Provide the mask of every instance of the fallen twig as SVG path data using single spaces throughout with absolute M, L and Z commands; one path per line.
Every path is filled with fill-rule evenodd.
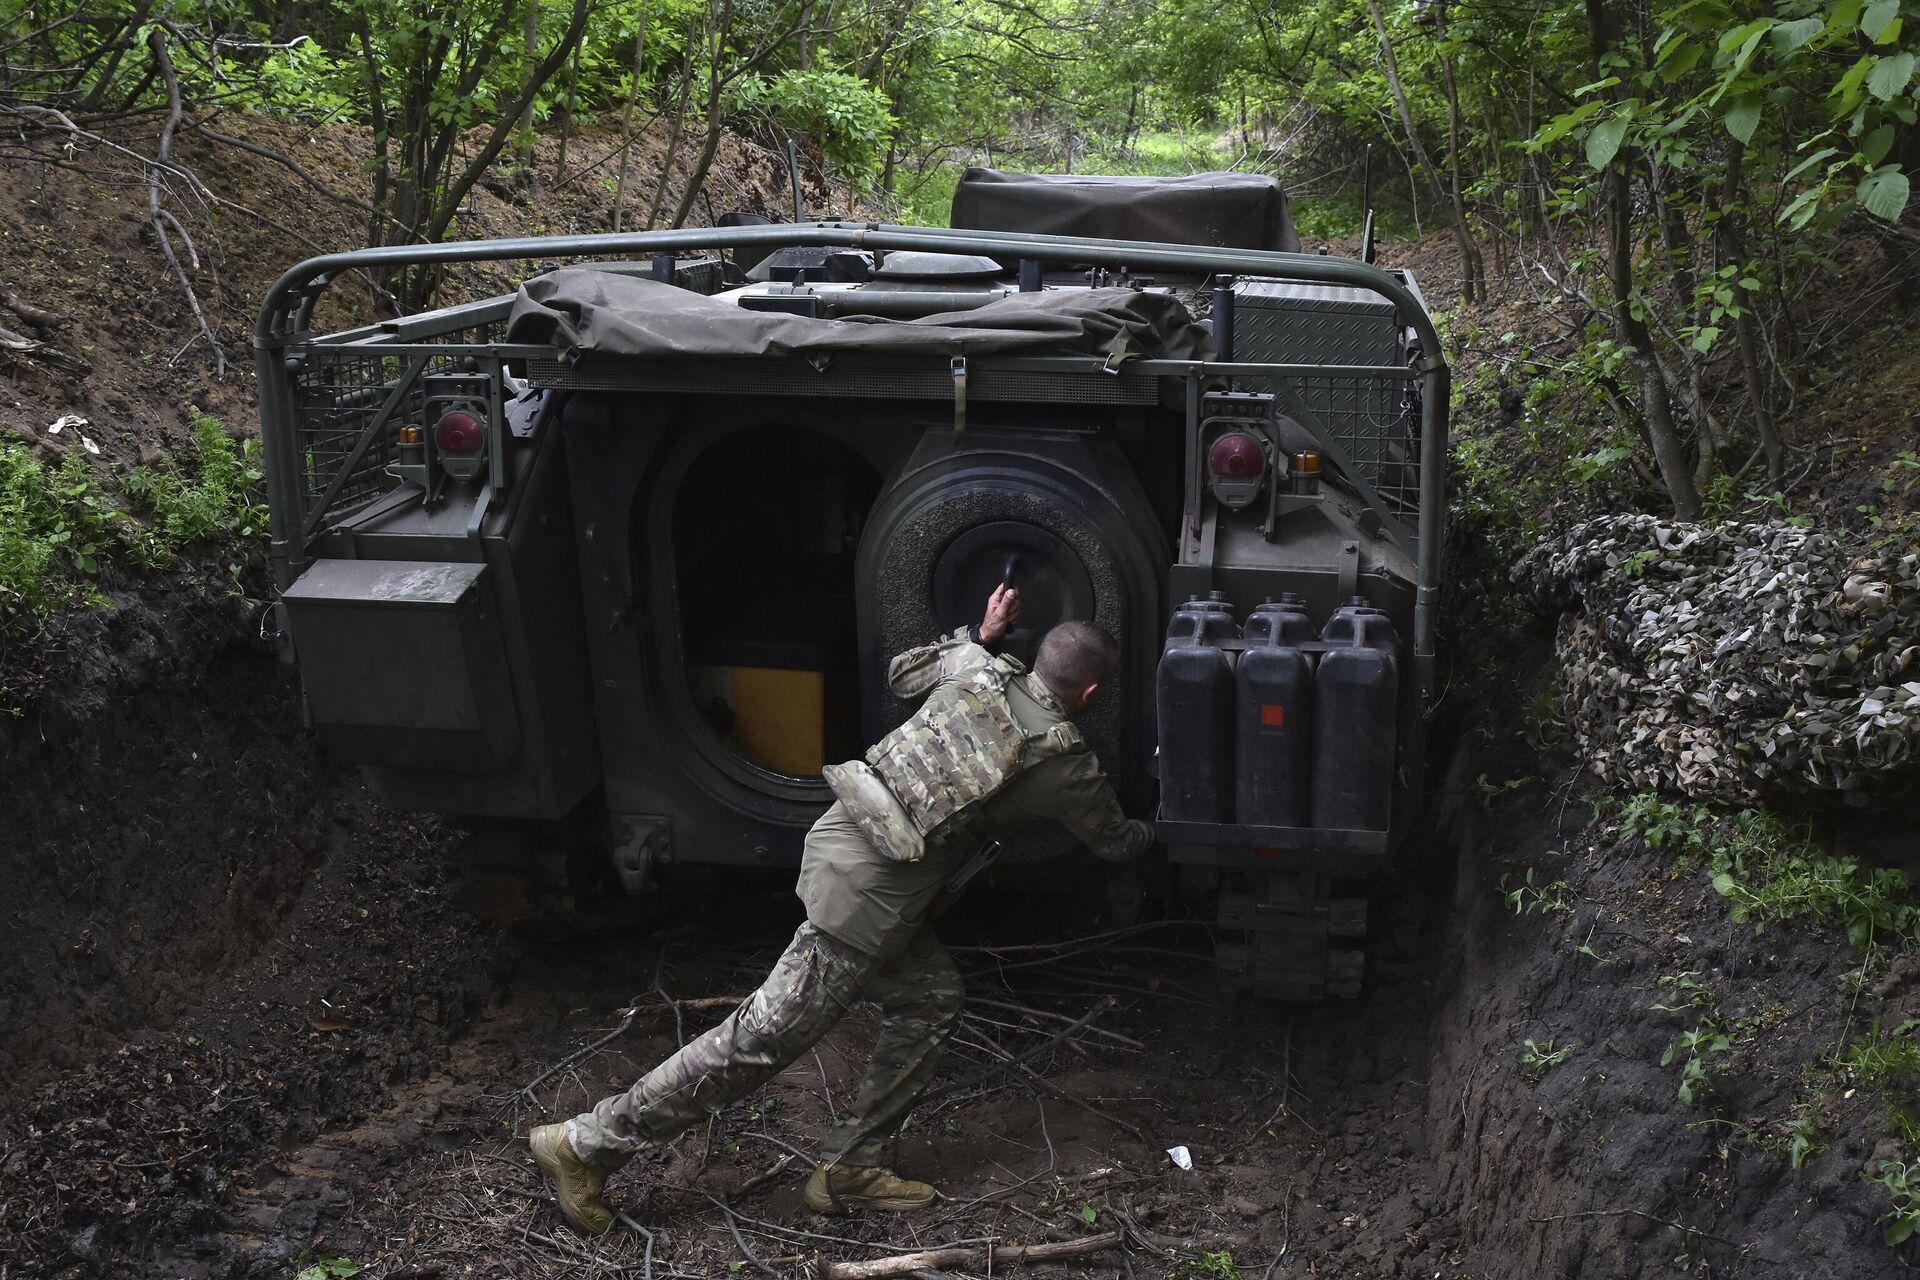
M 722 1200 L 715 1198 L 713 1202 L 720 1208 L 724 1216 L 730 1234 L 746 1261 L 759 1271 L 777 1280 L 781 1280 L 780 1273 L 757 1256 L 746 1243 L 731 1208 Z
M 1045 1040 L 1018 1055 L 1011 1055 L 995 1046 L 988 1045 L 1003 1061 L 973 1080 L 957 1082 L 924 1095 L 915 1105 L 924 1106 L 976 1085 L 1002 1070 L 1025 1070 L 1025 1064 L 1041 1056 L 1086 1026 L 1101 1014 L 1113 1008 L 1117 1002 L 1112 996 L 1105 996 L 1084 1014 Z
M 1046 1262 L 1086 1256 L 1123 1247 L 1125 1237 L 1119 1232 L 1110 1232 L 1081 1239 L 1032 1245 L 986 1246 L 967 1248 L 939 1248 L 862 1262 L 838 1262 L 816 1255 L 814 1270 L 820 1280 L 884 1280 L 889 1277 L 909 1276 L 918 1271 L 949 1271 L 964 1267 L 983 1269 L 991 1273 L 996 1266 Z
M 621 1019 L 611 1031 L 554 1063 L 518 1090 L 513 1097 L 526 1100 L 536 1108 L 541 1109 L 533 1091 L 555 1075 L 597 1052 L 622 1037 L 641 1014 L 664 1012 L 670 1007 L 675 1014 L 678 1027 L 682 1010 L 705 1010 L 722 1007 L 731 1008 L 742 1002 L 742 997 L 721 996 L 672 1001 L 665 1005 L 633 1005 L 623 1011 Z
M 1056 1022 L 1072 1022 L 1069 1015 L 1008 1001 L 979 997 L 969 995 L 968 1004 Z M 1147 1046 L 1142 1042 L 1114 1031 L 1097 1027 L 1088 1026 L 1083 1029 L 1085 1033 L 1135 1050 L 1144 1050 Z
M 1032 1086 L 1086 1112 L 1127 1133 L 1143 1143 L 1147 1141 L 1143 1131 L 1131 1123 L 1111 1113 L 1040 1075 L 1022 1062 L 1015 1060 L 990 1042 L 980 1042 L 980 1046 L 1003 1057 L 1004 1061 L 995 1069 L 1007 1069 L 1016 1073 Z
M 792 1153 L 783 1154 L 772 1167 L 751 1178 L 734 1193 L 735 1197 L 742 1197 L 780 1176 L 793 1162 L 797 1157 Z

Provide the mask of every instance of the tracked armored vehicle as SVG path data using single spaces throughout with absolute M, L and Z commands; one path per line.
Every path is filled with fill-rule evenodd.
M 1413 826 L 1432 671 L 1449 370 L 1413 279 L 1362 261 L 1299 252 L 1278 186 L 1266 178 L 1049 179 L 976 171 L 960 186 L 952 230 L 825 222 L 395 247 L 314 258 L 287 271 L 264 299 L 256 339 L 282 644 L 299 667 L 312 729 L 390 804 L 500 828 L 585 832 L 613 883 L 639 894 L 667 867 L 796 864 L 803 832 L 830 801 L 820 768 L 855 755 L 908 713 L 880 680 L 888 655 L 975 620 L 996 583 L 1019 585 L 1026 608 L 1008 647 L 1023 658 L 1052 621 L 1091 617 L 1122 641 L 1125 671 L 1083 726 L 1124 801 L 1159 818 L 1166 860 L 1144 872 L 1217 910 L 1222 972 L 1236 984 L 1294 999 L 1357 991 L 1362 898 L 1342 895 L 1382 868 Z M 337 333 L 313 332 L 315 302 L 344 272 L 458 262 L 562 259 L 514 293 Z M 1040 832 L 1017 854 L 1030 865 L 1082 856 L 1065 837 Z

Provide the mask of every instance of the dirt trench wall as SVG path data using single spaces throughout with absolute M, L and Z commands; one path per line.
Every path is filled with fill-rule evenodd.
M 209 982 L 267 939 L 324 847 L 329 831 L 330 776 L 299 721 L 297 684 L 259 639 L 251 608 L 218 584 L 183 574 L 172 586 L 118 594 L 113 611 L 67 614 L 41 642 L 47 678 L 24 715 L 0 723 L 0 863 L 6 870 L 6 892 L 0 895 L 0 1026 L 0 1101 L 19 1096 L 53 1070 L 74 1065 L 137 1030 L 165 1027 Z
M 1436 1191 L 1454 1209 L 1463 1258 L 1484 1276 L 1616 1277 L 1654 1275 L 1883 1277 L 1907 1272 L 1903 1252 L 1883 1245 L 1878 1219 L 1890 1207 L 1885 1192 L 1860 1180 L 1892 1149 L 1872 1136 L 1883 1126 L 1877 1099 L 1809 1093 L 1805 1068 L 1879 1016 L 1897 1023 L 1920 999 L 1903 960 L 1858 988 L 1859 957 L 1834 930 L 1784 925 L 1761 935 L 1734 921 L 1702 871 L 1676 871 L 1673 856 L 1593 826 L 1585 785 L 1566 753 L 1544 759 L 1517 740 L 1459 751 L 1444 784 L 1438 827 L 1459 856 L 1444 992 L 1432 1028 L 1427 1133 Z M 1708 1055 L 1709 1084 L 1691 1106 L 1677 1096 L 1682 1060 L 1660 1061 L 1675 1037 L 1710 1018 L 1733 1032 L 1730 1050 Z M 1790 1168 L 1786 1147 L 1793 1118 L 1813 1114 L 1822 1136 L 1801 1169 Z M 1699 1006 L 1666 1013 L 1652 1006 L 1682 1002 L 1659 979 L 1689 973 L 1702 990 Z M 1531 1072 L 1521 1058 L 1526 1041 L 1569 1052 L 1562 1064 Z M 1534 909 L 1515 914 L 1501 891 L 1521 886 L 1532 869 Z M 1525 778 L 1524 785 L 1490 798 L 1482 784 Z

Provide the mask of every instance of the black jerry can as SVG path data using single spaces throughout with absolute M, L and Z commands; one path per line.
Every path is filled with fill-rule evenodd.
M 1330 616 L 1321 637 L 1330 647 L 1320 658 L 1316 679 L 1312 825 L 1319 828 L 1380 831 L 1388 829 L 1391 812 L 1397 724 L 1397 636 L 1389 616 L 1358 596 Z
M 1242 824 L 1307 827 L 1311 820 L 1315 676 L 1311 657 L 1298 646 L 1318 636 L 1300 596 L 1284 592 L 1279 599 L 1266 601 L 1249 615 L 1242 633 L 1248 647 L 1242 652 L 1236 675 L 1235 819 Z
M 1230 607 L 1219 592 L 1211 600 L 1191 600 L 1175 611 L 1168 628 L 1166 646 L 1157 672 L 1156 707 L 1159 736 L 1159 765 L 1163 815 L 1172 820 L 1226 823 L 1233 821 L 1234 793 L 1233 767 L 1234 675 L 1229 653 L 1215 646 L 1238 635 Z

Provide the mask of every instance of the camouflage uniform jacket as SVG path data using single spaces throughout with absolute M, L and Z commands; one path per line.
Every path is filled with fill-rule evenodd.
M 927 921 L 942 888 L 984 834 L 991 836 L 1043 819 L 1061 824 L 1099 857 L 1122 862 L 1144 854 L 1154 840 L 1152 824 L 1126 818 L 1092 751 L 1079 751 L 1038 761 L 981 804 L 983 820 L 964 844 L 933 842 L 921 862 L 897 862 L 874 849 L 841 803 L 836 802 L 807 835 L 797 890 L 815 927 L 871 955 L 888 956 L 902 950 Z M 992 655 L 962 632 L 897 656 L 889 666 L 888 682 L 896 696 L 920 701 L 941 684 L 988 664 Z M 1029 673 L 1009 681 L 1008 699 L 1022 728 L 1035 735 L 1069 718 L 1063 705 L 1037 676 Z

